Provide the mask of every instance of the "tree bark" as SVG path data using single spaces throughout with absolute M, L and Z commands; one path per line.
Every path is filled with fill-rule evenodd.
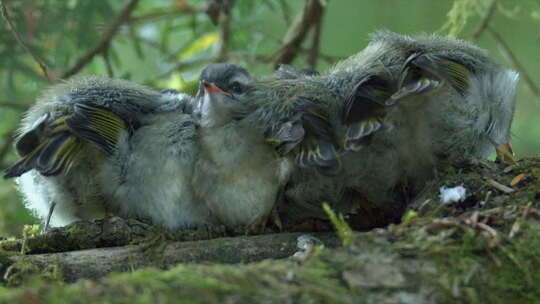
M 98 279 L 112 272 L 124 272 L 147 267 L 167 268 L 180 263 L 203 263 L 247 263 L 269 259 L 277 259 L 289 257 L 297 251 L 297 239 L 303 233 L 282 233 L 254 236 L 230 237 L 199 241 L 171 242 L 163 242 L 155 241 L 145 245 L 130 245 L 119 247 L 110 247 L 54 253 L 18 255 L 11 257 L 12 267 L 7 272 L 7 278 L 17 274 L 17 267 L 27 268 L 30 263 L 37 272 L 41 272 L 53 264 L 62 274 L 62 278 L 67 282 L 73 282 L 80 279 Z M 317 234 L 317 236 L 326 246 L 333 247 L 339 245 L 339 239 L 332 233 Z

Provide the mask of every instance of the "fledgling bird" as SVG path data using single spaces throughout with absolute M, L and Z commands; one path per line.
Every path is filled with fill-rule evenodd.
M 195 166 L 192 185 L 197 197 L 203 202 L 210 212 L 214 223 L 232 227 L 247 227 L 249 231 L 262 228 L 271 215 L 282 186 L 286 180 L 289 168 L 286 162 L 276 156 L 272 146 L 264 141 L 264 130 L 244 117 L 249 114 L 249 102 L 245 98 L 253 80 L 249 73 L 241 67 L 230 64 L 212 64 L 205 68 L 201 74 L 201 88 L 199 98 L 200 117 L 199 144 L 200 153 Z
M 168 91 L 161 93 L 127 81 L 91 76 L 78 78 L 53 87 L 47 91 L 28 112 L 22 124 L 16 147 L 22 159 L 6 171 L 5 178 L 18 177 L 17 182 L 27 207 L 43 219 L 48 215 L 52 202 L 56 205 L 50 224 L 54 226 L 62 226 L 81 219 L 95 219 L 111 214 L 127 217 L 148 218 L 154 223 L 171 229 L 193 226 L 206 221 L 206 213 L 200 212 L 191 197 L 192 191 L 185 191 L 196 154 L 195 136 L 196 122 L 190 112 L 192 100 L 189 96 Z
M 224 226 L 228 228 L 247 228 L 254 231 L 264 228 L 266 220 L 270 217 L 287 173 L 287 168 L 275 154 L 273 148 L 265 142 L 261 129 L 242 118 L 250 108 L 240 102 L 254 80 L 246 70 L 233 64 L 217 63 L 204 68 L 200 76 L 201 85 L 197 97 L 183 107 L 191 106 L 193 112 L 180 119 L 177 111 L 144 116 L 145 123 L 129 139 L 130 145 L 119 145 L 130 148 L 113 155 L 113 159 L 118 159 L 114 168 L 115 176 L 121 176 L 122 184 L 106 184 L 107 192 L 114 193 L 114 200 L 120 209 L 120 214 L 138 217 L 149 217 L 155 224 L 165 220 L 169 229 L 189 228 L 199 226 Z M 132 186 L 136 183 L 140 183 L 139 187 Z
M 248 72 L 238 66 L 227 64 L 213 64 L 204 69 L 201 75 L 201 90 L 196 100 L 173 90 L 158 92 L 128 82 L 96 77 L 83 78 L 55 87 L 33 107 L 23 125 L 24 129 L 17 145 L 23 159 L 9 169 L 5 177 L 21 176 L 18 180 L 28 206 L 44 219 L 51 201 L 57 204 L 51 222 L 51 226 L 61 226 L 79 219 L 92 219 L 112 214 L 130 218 L 145 219 L 172 230 L 202 226 L 223 225 L 228 227 L 247 226 L 256 229 L 268 218 L 274 206 L 287 169 L 275 155 L 273 148 L 264 141 L 262 130 L 240 118 L 247 108 L 236 99 L 241 99 L 253 80 Z M 72 154 L 65 152 L 77 148 Z M 50 161 L 49 153 L 56 157 Z M 100 211 L 91 213 L 87 209 Z M 46 166 L 57 168 L 53 171 Z
M 518 76 L 516 72 L 505 69 L 489 57 L 485 51 L 465 41 L 434 35 L 412 37 L 381 31 L 372 36 L 370 44 L 361 52 L 337 64 L 321 76 L 306 75 L 295 78 L 274 78 L 255 84 L 249 99 L 257 103 L 253 118 L 267 129 L 268 140 L 274 144 L 281 155 L 289 156 L 297 165 L 290 178 L 285 195 L 287 201 L 283 213 L 292 218 L 325 217 L 320 203 L 327 202 L 336 210 L 353 217 L 360 213 L 377 213 L 398 219 L 405 204 L 399 202 L 398 188 L 405 186 L 418 192 L 438 168 L 470 159 L 485 158 L 498 146 L 508 143 L 515 102 L 515 92 Z M 355 218 L 359 222 L 371 220 L 365 216 Z

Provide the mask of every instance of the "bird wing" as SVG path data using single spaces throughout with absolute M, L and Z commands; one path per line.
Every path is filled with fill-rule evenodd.
M 357 151 L 363 147 L 369 139 L 369 136 L 378 131 L 386 129 L 391 125 L 384 119 L 388 109 L 392 104 L 385 103 L 391 95 L 393 86 L 390 82 L 377 75 L 367 75 L 360 80 L 355 86 L 345 101 L 342 113 L 342 121 L 347 127 L 343 144 L 346 151 Z
M 36 169 L 44 175 L 55 175 L 67 172 L 73 163 L 76 156 L 84 147 L 85 143 L 93 144 L 103 151 L 107 155 L 111 155 L 117 148 L 117 142 L 120 134 L 125 131 L 130 134 L 141 125 L 141 119 L 147 114 L 174 110 L 187 101 L 183 94 L 178 94 L 178 98 L 169 96 L 122 80 L 116 80 L 97 77 L 87 77 L 53 87 L 52 93 L 61 92 L 52 95 L 53 104 L 59 101 L 63 107 L 70 109 L 64 114 L 55 113 L 55 108 L 39 117 L 28 131 L 22 134 L 17 141 L 15 146 L 22 159 L 5 171 L 5 178 L 17 177 L 32 169 Z
M 107 154 L 111 156 L 117 149 L 117 141 L 120 135 L 124 131 L 132 132 L 128 124 L 122 118 L 105 108 L 88 103 L 84 104 L 76 104 L 74 114 L 64 121 L 74 135 L 95 144 Z
M 463 97 L 465 95 L 470 85 L 470 79 L 471 71 L 464 65 L 443 55 L 428 53 L 414 53 L 405 60 L 400 74 L 400 78 L 397 91 L 390 97 L 387 103 L 395 103 L 409 96 L 428 93 L 443 86 L 446 82 Z
M 62 116 L 46 125 L 45 129 L 38 139 L 34 148 L 23 156 L 23 158 L 16 163 L 5 170 L 4 178 L 11 178 L 19 176 L 30 170 L 35 169 L 45 176 L 55 175 L 61 172 L 67 172 L 72 165 L 75 158 L 82 148 L 82 143 L 78 138 L 73 136 L 65 123 L 67 116 Z M 35 130 L 31 131 L 32 137 L 37 136 Z M 22 138 L 29 135 L 25 134 Z M 30 147 L 27 144 L 25 148 Z
M 130 130 L 129 126 L 121 117 L 102 107 L 87 103 L 85 104 L 75 104 L 74 114 L 61 116 L 53 120 L 46 119 L 39 123 L 39 128 L 33 128 L 22 136 L 16 144 L 19 152 L 23 158 L 6 170 L 3 178 L 11 178 L 19 176 L 30 170 L 35 169 L 43 175 L 48 176 L 55 175 L 67 172 L 72 165 L 75 158 L 83 148 L 86 141 L 94 144 L 110 156 L 117 148 L 117 141 L 121 132 Z
M 330 174 L 339 170 L 340 166 L 339 155 L 335 142 L 331 124 L 324 110 L 309 99 L 302 97 L 295 97 L 294 101 L 288 103 L 287 110 L 280 110 L 272 109 L 280 113 L 280 119 L 274 119 L 270 124 L 265 133 L 266 141 L 275 146 L 279 156 L 292 155 L 297 165 L 301 167 L 315 167 L 323 173 Z
M 43 134 L 47 122 L 50 116 L 50 113 L 45 113 L 38 118 L 33 124 L 29 130 L 21 135 L 17 141 L 15 147 L 17 151 L 20 156 L 25 156 L 29 154 L 34 150 L 35 150 L 40 143 L 40 139 Z
M 295 157 L 296 163 L 302 167 L 316 167 L 321 173 L 328 174 L 333 174 L 340 170 L 341 165 L 332 130 L 333 128 L 324 112 L 319 110 L 311 109 L 302 113 L 302 123 L 305 133 L 303 140 L 299 145 Z

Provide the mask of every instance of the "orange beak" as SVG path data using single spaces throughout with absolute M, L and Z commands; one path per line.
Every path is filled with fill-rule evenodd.
M 229 95 L 229 94 L 225 92 L 218 87 L 213 83 L 203 80 L 202 82 L 204 89 L 205 93 L 212 94 L 218 94 Z

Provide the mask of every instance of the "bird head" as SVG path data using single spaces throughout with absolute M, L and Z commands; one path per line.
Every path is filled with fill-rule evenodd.
M 236 113 L 240 112 L 244 104 L 242 101 L 251 85 L 253 80 L 250 74 L 244 69 L 236 65 L 224 63 L 209 64 L 201 73 L 199 90 L 197 94 L 197 102 L 198 104 L 196 112 L 201 116 L 201 126 L 214 127 L 222 125 L 234 119 Z

